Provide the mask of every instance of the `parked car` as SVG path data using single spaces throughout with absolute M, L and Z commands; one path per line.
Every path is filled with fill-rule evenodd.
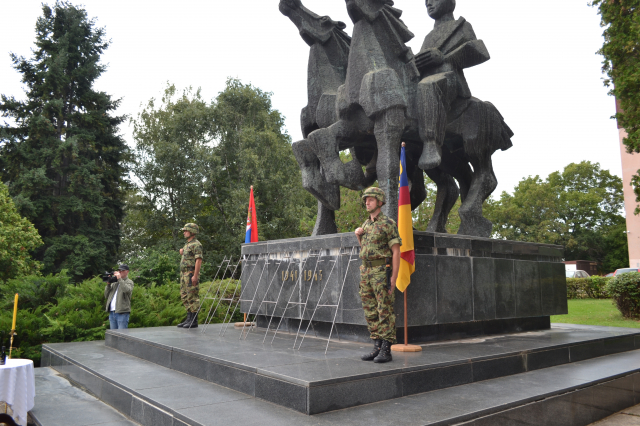
M 590 276 L 586 271 L 580 270 L 576 270 L 574 271 L 566 271 L 566 278 L 586 278 Z
M 637 272 L 640 270 L 637 268 L 619 268 L 621 269 L 617 269 L 613 274 L 613 276 L 616 276 L 620 274 L 632 272 Z
M 613 272 L 606 274 L 605 277 L 612 277 L 614 276 L 614 272 Z

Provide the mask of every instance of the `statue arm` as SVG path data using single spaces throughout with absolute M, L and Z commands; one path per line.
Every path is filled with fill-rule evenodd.
M 461 69 L 469 68 L 484 63 L 490 59 L 489 53 L 483 41 L 481 40 L 473 40 L 465 43 L 444 57 L 444 61 L 453 64 L 456 68 Z

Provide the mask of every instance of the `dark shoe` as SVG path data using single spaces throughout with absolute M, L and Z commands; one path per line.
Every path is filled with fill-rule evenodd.
M 191 319 L 192 313 L 188 312 L 187 311 L 187 316 L 184 321 L 178 324 L 177 327 L 180 328 L 184 327 L 184 325 L 188 323 Z
M 184 324 L 183 327 L 184 328 L 198 328 L 198 325 L 197 312 L 193 313 L 190 313 L 191 317 L 190 321 Z
M 374 358 L 374 362 L 377 363 L 383 363 L 392 361 L 391 348 L 392 343 L 388 341 L 383 341 L 379 354 Z
M 374 341 L 374 347 L 371 353 L 363 355 L 361 358 L 364 361 L 369 361 L 374 360 L 375 357 L 378 356 L 383 341 L 381 339 L 377 339 L 375 340 Z

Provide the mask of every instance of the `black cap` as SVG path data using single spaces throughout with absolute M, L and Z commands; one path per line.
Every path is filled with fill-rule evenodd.
M 120 271 L 124 270 L 129 271 L 129 269 L 128 265 L 124 264 L 121 264 L 118 268 L 119 272 Z

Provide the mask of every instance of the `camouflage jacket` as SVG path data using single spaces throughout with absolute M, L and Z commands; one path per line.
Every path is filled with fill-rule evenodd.
M 395 221 L 387 217 L 381 211 L 372 222 L 369 217 L 362 226 L 364 233 L 361 237 L 361 242 L 360 259 L 367 260 L 383 259 L 388 257 L 392 257 L 391 247 L 396 244 L 402 245 L 402 241 L 399 235 L 398 229 Z
M 183 248 L 183 252 L 180 267 L 181 272 L 186 272 L 195 270 L 196 260 L 199 259 L 203 259 L 203 249 L 201 243 L 195 238 L 192 240 L 187 242 Z

